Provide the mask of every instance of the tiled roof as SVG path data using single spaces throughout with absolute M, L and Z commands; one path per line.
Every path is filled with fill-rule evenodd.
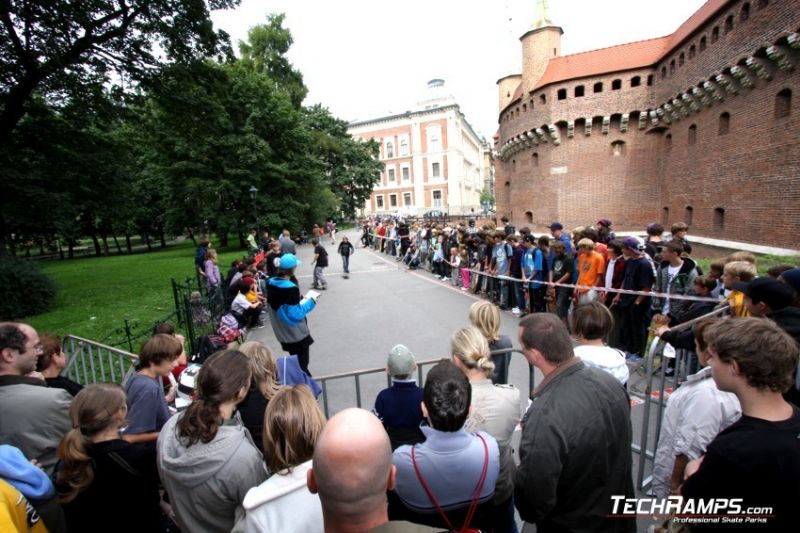
M 654 65 L 666 54 L 704 24 L 714 14 L 732 0 L 708 0 L 672 34 L 667 36 L 624 44 L 555 58 L 550 61 L 546 70 L 534 89 L 553 83 L 577 78 L 593 76 L 613 72 L 635 69 Z

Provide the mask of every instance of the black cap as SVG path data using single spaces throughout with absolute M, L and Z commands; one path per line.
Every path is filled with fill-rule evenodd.
M 734 282 L 733 288 L 744 293 L 755 303 L 764 302 L 773 312 L 782 309 L 790 305 L 794 297 L 794 290 L 788 285 L 774 278 L 768 277 L 760 277 L 748 282 Z

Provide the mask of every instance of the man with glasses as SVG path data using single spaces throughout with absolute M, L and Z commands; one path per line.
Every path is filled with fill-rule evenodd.
M 64 390 L 49 388 L 43 378 L 29 376 L 35 372 L 38 357 L 43 351 L 37 331 L 26 324 L 5 322 L 0 324 L 0 407 L 0 444 L 8 444 L 19 448 L 28 459 L 37 459 L 49 475 L 57 461 L 56 449 L 63 436 L 71 427 L 69 412 L 72 396 Z

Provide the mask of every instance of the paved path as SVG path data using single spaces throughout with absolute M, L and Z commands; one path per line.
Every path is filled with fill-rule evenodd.
M 309 327 L 315 342 L 311 347 L 310 370 L 316 376 L 347 372 L 360 369 L 385 367 L 388 351 L 397 343 L 405 344 L 412 350 L 418 361 L 449 357 L 450 337 L 455 330 L 469 324 L 468 310 L 477 297 L 438 280 L 427 271 L 409 271 L 390 256 L 359 247 L 356 231 L 344 233 L 358 246 L 350 261 L 350 278 L 343 279 L 340 257 L 328 238 L 323 241 L 329 253 L 330 267 L 326 269 L 329 289 L 323 292 L 315 309 L 309 316 Z M 297 271 L 301 292 L 305 293 L 311 286 L 313 249 L 311 245 L 298 246 L 298 254 L 301 264 Z M 524 392 L 528 386 L 528 366 L 519 354 L 513 354 L 509 380 Z M 268 323 L 264 328 L 252 331 L 249 338 L 263 342 L 272 348 L 276 355 L 283 353 Z M 364 407 L 371 407 L 376 393 L 386 384 L 385 374 L 364 382 Z M 333 412 L 345 406 L 342 402 L 354 405 L 355 397 L 347 391 L 355 386 L 351 380 L 348 386 L 332 391 Z M 508 335 L 517 347 L 517 318 L 507 312 L 502 317 L 501 333 Z

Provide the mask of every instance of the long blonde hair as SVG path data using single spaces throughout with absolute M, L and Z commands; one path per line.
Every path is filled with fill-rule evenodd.
M 488 342 L 493 342 L 499 340 L 500 336 L 499 334 L 501 319 L 499 311 L 495 305 L 487 301 L 477 301 L 470 307 L 469 318 L 472 324 L 479 329 Z
M 476 369 L 480 370 L 488 375 L 494 371 L 495 365 L 491 360 L 491 356 L 487 340 L 481 331 L 474 326 L 468 326 L 458 330 L 451 336 L 451 352 L 454 357 L 458 358 L 462 365 L 468 369 Z
M 62 502 L 67 503 L 71 501 L 90 486 L 94 479 L 93 461 L 89 453 L 92 443 L 91 438 L 114 425 L 123 423 L 123 419 L 117 415 L 126 408 L 126 393 L 120 385 L 109 383 L 98 383 L 89 385 L 80 391 L 73 400 L 69 410 L 72 427 L 63 438 L 57 449 L 57 455 L 63 462 L 63 467 L 58 474 L 58 483 L 69 487 L 69 491 L 60 498 Z
M 297 466 L 311 459 L 317 441 L 325 423 L 325 418 L 310 388 L 306 385 L 296 385 L 281 388 L 268 403 L 264 419 L 263 446 L 265 459 L 270 470 L 274 473 Z
M 270 349 L 262 343 L 254 341 L 247 341 L 240 346 L 239 350 L 247 356 L 252 373 L 252 377 L 259 389 L 266 399 L 270 399 L 281 389 L 277 382 L 277 369 L 274 357 Z

